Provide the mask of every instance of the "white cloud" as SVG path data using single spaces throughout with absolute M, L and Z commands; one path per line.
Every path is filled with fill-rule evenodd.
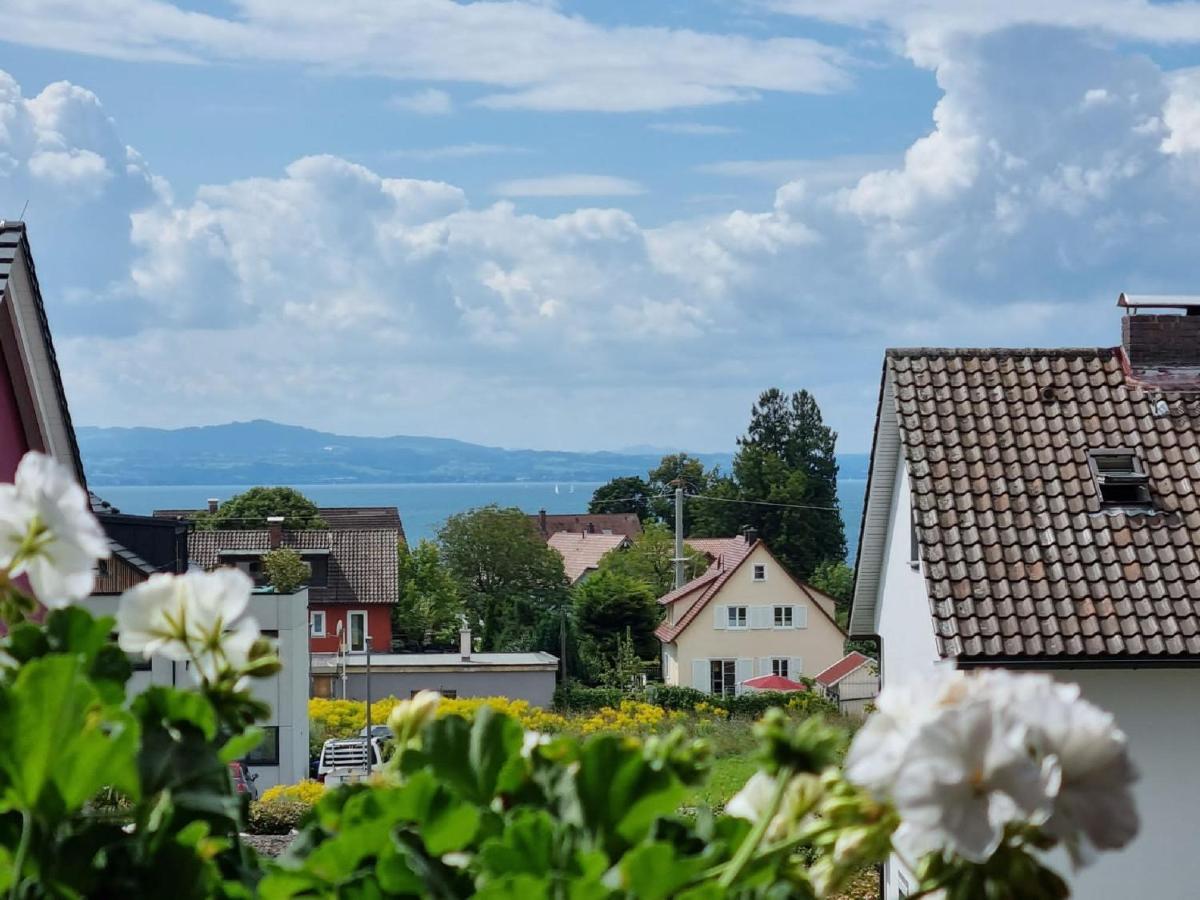
M 1118 335 L 1117 292 L 1194 292 L 1194 241 L 1200 218 L 1192 198 L 1200 181 L 1200 143 L 1194 80 L 1062 29 L 1020 28 L 947 42 L 935 73 L 942 93 L 928 130 L 899 160 L 803 160 L 765 209 L 724 204 L 718 213 L 648 227 L 622 208 L 581 208 L 559 216 L 534 216 L 508 200 L 492 203 L 445 183 L 388 177 L 333 156 L 304 157 L 277 175 L 210 185 L 181 200 L 146 187 L 137 206 L 115 189 L 127 177 L 104 139 L 83 140 L 84 122 L 111 136 L 82 102 L 52 123 L 37 122 L 14 84 L 0 77 L 0 171 L 20 172 L 37 190 L 32 209 L 76 202 L 72 191 L 34 182 L 27 162 L 38 150 L 97 152 L 114 174 L 100 198 L 75 211 L 57 242 L 123 223 L 126 247 L 107 254 L 124 264 L 120 307 L 107 306 L 108 336 L 82 326 L 54 284 L 88 285 L 93 272 L 59 255 L 38 259 L 78 420 L 177 424 L 263 415 L 342 430 L 443 433 L 513 445 L 613 446 L 639 439 L 712 447 L 727 443 L 757 390 L 771 384 L 814 388 L 851 448 L 864 449 L 883 346 L 901 344 L 1019 345 L 1114 344 Z M 0 207 L 12 206 L 11 176 L 0 176 Z M 1099 90 L 1105 102 L 1083 102 Z
M 740 129 L 735 127 L 705 123 L 681 121 L 650 122 L 648 128 L 661 132 L 689 136 L 724 136 L 739 133 Z
M 824 187 L 839 186 L 858 179 L 871 170 L 885 164 L 888 160 L 879 156 L 864 155 L 835 157 L 824 159 L 789 159 L 727 160 L 697 165 L 693 169 L 698 173 L 725 177 L 753 179 L 779 184 L 793 180 L 802 180 L 810 185 Z
M 436 89 L 425 89 L 412 93 L 393 96 L 389 101 L 389 105 L 396 109 L 423 115 L 447 115 L 453 112 L 454 106 L 452 98 L 447 92 Z
M 645 188 L 636 181 L 615 176 L 591 174 L 565 174 L 559 175 L 508 180 L 494 186 L 493 193 L 505 197 L 582 197 L 633 196 L 645 193 Z
M 488 91 L 477 102 L 498 109 L 637 111 L 667 109 L 751 100 L 764 91 L 829 92 L 847 85 L 842 52 L 814 41 L 796 38 L 763 39 L 654 27 L 607 27 L 539 2 L 455 2 L 451 0 L 387 3 L 370 0 L 233 0 L 231 16 L 192 11 L 164 0 L 13 0 L 5 6 L 5 41 L 121 59 L 178 62 L 217 61 L 282 62 L 396 79 L 478 84 Z
M 511 145 L 487 143 L 466 143 L 437 147 L 404 149 L 392 151 L 389 155 L 393 157 L 430 161 L 446 159 L 461 159 L 495 155 L 529 153 L 529 148 Z

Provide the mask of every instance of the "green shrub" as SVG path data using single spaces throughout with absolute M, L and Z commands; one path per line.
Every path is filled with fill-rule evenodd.
M 259 835 L 277 835 L 290 833 L 293 829 L 297 829 L 311 810 L 313 805 L 294 799 L 278 798 L 267 802 L 251 801 L 249 813 L 249 833 Z
M 647 691 L 647 701 L 668 710 L 678 710 L 691 712 L 698 703 L 706 702 L 713 706 L 723 707 L 720 700 L 694 688 L 659 684 L 650 685 Z
M 561 711 L 590 712 L 606 707 L 618 708 L 622 700 L 635 698 L 634 694 L 613 688 L 585 687 L 573 681 L 564 681 L 556 690 L 554 700 L 555 708 Z

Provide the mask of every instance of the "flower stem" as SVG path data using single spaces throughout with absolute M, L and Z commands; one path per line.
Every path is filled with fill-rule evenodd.
M 28 809 L 22 809 L 22 831 L 13 864 L 13 880 L 10 886 L 9 896 L 10 900 L 18 899 L 20 886 L 23 876 L 23 869 L 32 835 L 32 818 Z
M 778 812 L 790 783 L 792 773 L 789 767 L 781 767 L 776 774 L 776 785 L 768 806 L 738 849 L 719 881 L 720 888 L 728 888 L 733 884 L 753 857 L 761 842 L 772 820 Z

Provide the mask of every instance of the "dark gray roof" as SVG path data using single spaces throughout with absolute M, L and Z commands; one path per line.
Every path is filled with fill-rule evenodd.
M 387 529 L 399 531 L 402 540 L 406 540 L 398 508 L 393 506 L 363 506 L 361 507 L 320 507 L 317 512 L 332 530 L 358 530 Z M 153 517 L 190 520 L 205 511 L 196 509 L 157 509 L 153 511 Z
M 305 550 L 329 554 L 327 586 L 309 588 L 309 601 L 315 603 L 395 604 L 398 598 L 398 551 L 401 535 L 397 529 L 283 531 L 282 546 L 289 547 L 303 555 Z M 269 552 L 271 546 L 268 530 L 247 531 L 194 531 L 188 535 L 189 560 L 206 570 L 220 566 L 222 553 L 245 555 L 245 551 Z

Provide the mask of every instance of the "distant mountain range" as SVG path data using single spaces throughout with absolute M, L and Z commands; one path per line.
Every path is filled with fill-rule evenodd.
M 662 454 L 642 452 L 579 452 L 499 449 L 450 439 L 414 436 L 363 437 L 339 435 L 263 420 L 182 429 L 78 427 L 76 432 L 90 485 L 200 485 L 515 482 L 521 481 L 564 482 L 605 481 L 619 475 L 643 474 L 658 463 Z M 841 455 L 842 478 L 864 478 L 868 460 L 864 454 Z M 706 465 L 729 469 L 732 454 L 694 453 Z

